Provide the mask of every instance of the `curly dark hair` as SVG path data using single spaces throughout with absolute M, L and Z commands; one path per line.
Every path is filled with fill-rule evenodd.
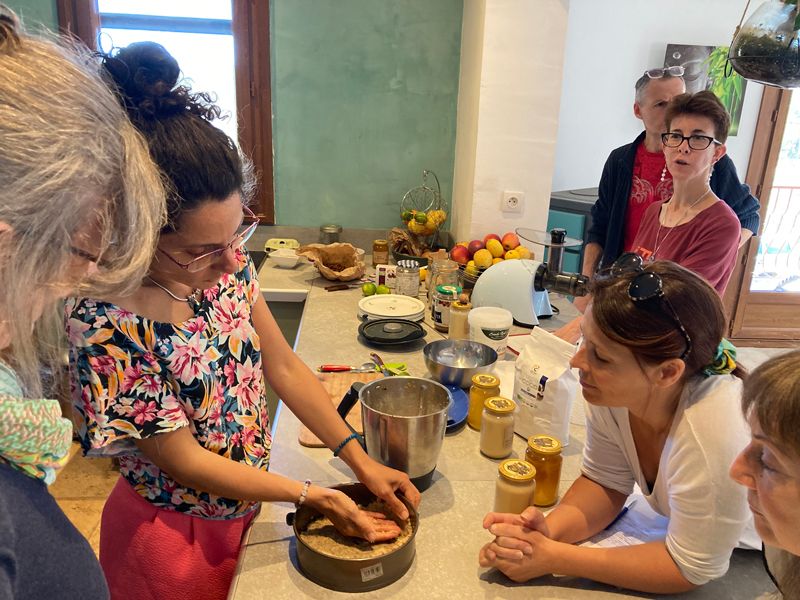
M 180 215 L 206 201 L 222 201 L 239 190 L 246 204 L 252 191 L 251 164 L 241 157 L 235 144 L 225 133 L 210 122 L 223 116 L 220 108 L 216 106 L 209 94 L 192 92 L 188 85 L 178 84 L 181 73 L 178 63 L 162 45 L 148 41 L 134 43 L 103 56 L 103 71 L 112 88 L 116 91 L 132 122 L 147 141 L 152 158 L 162 171 L 168 191 L 167 205 L 168 221 L 162 232 L 175 231 L 180 225 Z

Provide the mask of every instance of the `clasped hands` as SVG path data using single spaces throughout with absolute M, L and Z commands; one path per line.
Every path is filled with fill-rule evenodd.
M 549 538 L 549 529 L 542 512 L 533 507 L 528 507 L 519 515 L 504 513 L 488 513 L 484 519 L 482 526 L 496 537 L 493 541 L 483 546 L 478 554 L 481 567 L 492 567 L 498 569 L 513 581 L 522 582 L 555 572 L 556 557 L 559 543 Z

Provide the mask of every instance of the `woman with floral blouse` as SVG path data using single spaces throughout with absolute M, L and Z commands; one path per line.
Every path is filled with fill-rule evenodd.
M 140 289 L 129 296 L 73 299 L 66 305 L 76 406 L 83 418 L 82 441 L 85 454 L 118 456 L 122 475 L 105 506 L 101 525 L 100 558 L 113 598 L 162 599 L 226 598 L 242 538 L 261 501 L 305 502 L 329 517 L 341 532 L 374 540 L 394 538 L 400 531 L 394 521 L 361 510 L 343 493 L 267 472 L 271 444 L 264 378 L 304 424 L 350 466 L 357 477 L 404 519 L 408 512 L 394 494 L 401 491 L 416 505 L 420 496 L 406 475 L 376 463 L 354 441 L 316 377 L 291 350 L 267 308 L 244 245 L 259 222 L 245 204 L 253 188 L 248 167 L 229 138 L 209 122 L 220 114 L 208 97 L 178 85 L 179 69 L 174 59 L 158 43 L 135 43 L 104 59 L 105 70 L 167 180 L 169 222 L 161 234 L 155 258 Z

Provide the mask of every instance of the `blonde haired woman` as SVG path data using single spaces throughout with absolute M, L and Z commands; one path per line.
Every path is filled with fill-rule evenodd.
M 788 599 L 800 599 L 800 351 L 794 351 L 769 360 L 754 371 L 746 380 L 743 392 L 742 407 L 751 427 L 752 441 L 738 456 L 731 467 L 730 474 L 733 479 L 747 488 L 748 503 L 754 515 L 756 529 L 764 543 L 765 560 L 769 572 L 783 596 Z
M 112 94 L 98 77 L 97 68 L 86 57 L 55 42 L 25 35 L 12 12 L 0 3 L 0 598 L 107 598 L 108 590 L 91 548 L 60 510 L 46 488 L 66 460 L 71 438 L 71 423 L 61 417 L 57 401 L 41 399 L 40 369 L 43 357 L 56 355 L 57 348 L 44 344 L 42 315 L 56 314 L 57 299 L 76 289 L 92 290 L 125 289 L 139 281 L 147 268 L 163 217 L 164 193 L 146 148 Z

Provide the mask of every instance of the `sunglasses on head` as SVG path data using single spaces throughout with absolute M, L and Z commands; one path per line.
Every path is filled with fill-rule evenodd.
M 618 277 L 626 273 L 637 273 L 629 284 L 627 292 L 630 299 L 636 304 L 655 300 L 659 300 L 667 307 L 674 322 L 686 342 L 686 350 L 679 356 L 684 362 L 692 350 L 692 343 L 691 338 L 681 321 L 676 311 L 664 292 L 662 279 L 658 273 L 645 270 L 643 259 L 637 254 L 628 252 L 620 256 L 612 265 L 609 270 L 609 276 L 613 278 Z
M 660 68 L 656 68 L 647 70 L 643 73 L 651 79 L 658 79 L 666 76 L 673 77 L 679 77 L 683 76 L 685 72 L 685 67 L 678 65 Z

